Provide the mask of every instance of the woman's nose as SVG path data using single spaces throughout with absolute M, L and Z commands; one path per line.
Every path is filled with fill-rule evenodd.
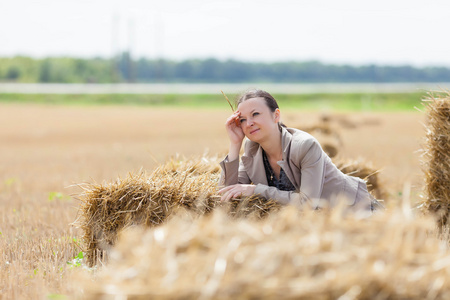
M 247 126 L 249 126 L 249 127 L 254 125 L 254 123 L 252 119 L 248 119 L 247 122 Z

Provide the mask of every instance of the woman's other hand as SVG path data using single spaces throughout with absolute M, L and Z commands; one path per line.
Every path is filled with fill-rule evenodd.
M 254 194 L 254 191 L 256 187 L 255 185 L 247 184 L 234 184 L 236 185 L 231 185 L 223 188 L 219 190 L 219 194 L 221 194 L 221 201 L 228 201 L 233 198 L 235 198 L 241 196 L 250 196 Z

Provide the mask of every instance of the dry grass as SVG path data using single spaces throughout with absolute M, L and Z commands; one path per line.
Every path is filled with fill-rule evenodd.
M 65 279 L 70 271 L 70 267 L 67 263 L 81 251 L 79 247 L 80 242 L 78 236 L 68 224 L 73 218 L 72 212 L 65 200 L 46 200 L 44 204 L 35 196 L 27 195 L 32 199 L 27 199 L 25 192 L 19 188 L 17 183 L 9 186 L 4 186 L 0 193 L 1 212 L 0 221 L 0 299 L 37 299 L 48 294 L 56 293 L 71 294 L 71 287 Z
M 67 195 L 80 193 L 79 187 L 68 187 L 75 183 L 88 182 L 112 182 L 119 177 L 125 177 L 128 172 L 138 173 L 140 169 L 149 171 L 179 153 L 187 156 L 202 155 L 206 148 L 211 153 L 221 153 L 226 149 L 227 143 L 222 121 L 229 115 L 229 110 L 217 111 L 183 111 L 148 108 L 116 107 L 78 108 L 11 105 L 0 104 L 0 144 L 7 147 L 0 147 L 0 220 L 0 299 L 46 299 L 49 294 L 71 295 L 78 289 L 76 280 L 71 275 L 78 267 L 72 269 L 67 263 L 79 253 L 77 244 L 84 233 L 69 225 L 77 218 L 77 210 L 80 204 Z M 424 135 L 421 123 L 422 115 L 418 113 L 378 114 L 364 114 L 338 115 L 359 126 L 338 128 L 343 144 L 339 155 L 356 158 L 363 157 L 378 168 L 384 168 L 379 175 L 392 203 L 396 203 L 406 181 L 412 183 L 411 202 L 418 201 L 417 191 L 422 189 L 423 176 L 420 170 L 419 160 L 414 151 L 420 148 L 420 138 Z M 284 112 L 283 120 L 287 125 L 313 122 L 320 117 L 320 113 Z M 55 192 L 62 193 L 61 197 L 48 197 Z M 89 272 L 81 271 L 87 277 L 91 276 Z

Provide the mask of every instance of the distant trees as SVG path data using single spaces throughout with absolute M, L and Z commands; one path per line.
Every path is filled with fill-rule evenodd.
M 112 59 L 96 58 L 86 59 L 66 57 L 51 57 L 43 59 L 37 59 L 21 56 L 9 58 L 0 58 L 0 82 L 82 83 L 150 82 L 267 82 L 311 83 L 318 82 L 450 82 L 450 68 L 440 67 L 431 67 L 417 68 L 410 66 L 391 66 L 369 65 L 359 66 L 326 64 L 316 61 L 292 61 L 268 63 L 256 62 L 245 62 L 234 60 L 221 61 L 213 58 L 203 59 L 191 59 L 180 61 L 157 59 L 153 60 L 142 58 L 135 60 L 125 51 L 120 55 Z

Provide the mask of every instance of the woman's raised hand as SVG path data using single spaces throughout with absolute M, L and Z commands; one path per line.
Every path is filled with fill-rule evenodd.
M 240 125 L 239 119 L 240 115 L 240 111 L 236 111 L 228 118 L 225 125 L 226 125 L 226 129 L 231 143 L 236 145 L 240 145 L 242 142 L 245 136 Z

